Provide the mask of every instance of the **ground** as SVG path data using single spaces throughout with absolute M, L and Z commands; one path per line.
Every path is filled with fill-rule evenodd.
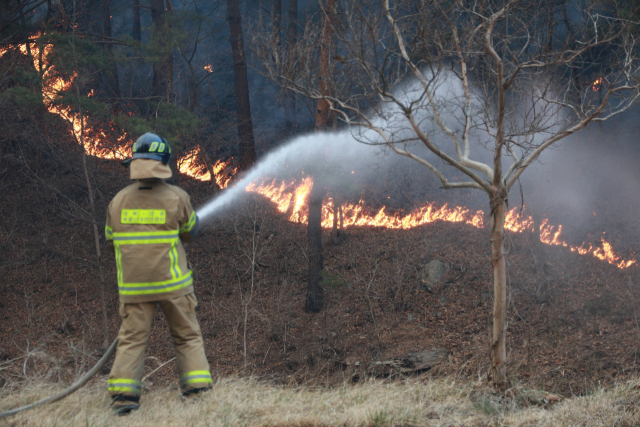
M 254 194 L 222 218 L 203 225 L 201 237 L 186 249 L 196 275 L 197 311 L 214 377 L 250 376 L 280 384 L 332 385 L 365 380 L 370 362 L 402 357 L 408 353 L 436 348 L 448 350 L 448 358 L 430 371 L 412 374 L 472 381 L 487 378 L 492 297 L 489 231 L 459 224 L 438 222 L 407 230 L 353 227 L 341 241 L 325 246 L 325 309 L 317 315 L 303 311 L 306 282 L 306 226 L 288 222 L 269 202 Z M 2 384 L 39 380 L 67 383 L 93 363 L 104 350 L 98 273 L 92 227 L 72 203 L 84 206 L 87 197 L 80 180 L 53 165 L 40 171 L 48 185 L 71 187 L 70 202 L 41 183 L 25 178 L 24 166 L 8 161 L 4 180 L 5 202 L 0 207 L 0 239 L 6 242 L 1 266 L 0 303 L 0 375 Z M 545 248 L 548 294 L 536 292 L 536 277 L 531 234 L 508 235 L 509 321 L 507 338 L 510 382 L 566 396 L 583 395 L 601 384 L 612 384 L 635 377 L 639 329 L 636 317 L 638 269 L 621 270 L 609 264 L 556 247 Z M 104 212 L 111 197 L 128 182 L 119 164 L 95 159 L 90 161 L 99 187 L 96 195 L 99 212 Z M 147 374 L 174 357 L 167 326 L 158 311 L 147 351 Z M 108 252 L 104 263 L 110 340 L 115 337 L 119 324 L 114 262 Z M 452 264 L 442 283 L 428 290 L 422 284 L 422 270 L 431 259 Z M 177 387 L 175 363 L 169 362 L 144 381 L 147 388 Z M 209 184 L 181 177 L 175 182 L 191 193 L 194 206 L 201 206 L 215 191 Z M 257 262 L 252 275 L 250 259 L 255 246 Z
M 528 427 L 536 426 L 563 427 L 583 426 L 587 427 L 636 426 L 640 421 L 640 414 L 636 407 L 640 394 L 640 387 L 637 381 L 626 382 L 608 390 L 598 389 L 586 396 L 563 399 L 532 389 L 511 390 L 506 397 L 497 395 L 481 384 L 451 379 L 417 379 L 393 381 L 368 380 L 356 385 L 346 384 L 329 388 L 314 388 L 307 386 L 276 386 L 252 379 L 225 378 L 217 381 L 212 391 L 189 400 L 181 399 L 175 389 L 161 388 L 143 395 L 140 409 L 124 418 L 114 416 L 108 409 L 108 397 L 99 383 L 69 397 L 64 401 L 19 414 L 5 421 L 7 426 L 190 426 L 245 426 L 302 427 L 341 426 L 410 427 L 414 426 L 481 427 L 495 426 Z M 0 410 L 37 400 L 56 391 L 52 386 L 35 383 L 14 392 L 3 390 Z

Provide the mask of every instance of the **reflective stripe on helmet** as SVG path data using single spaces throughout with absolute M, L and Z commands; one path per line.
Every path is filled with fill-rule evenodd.
M 159 161 L 166 165 L 170 162 L 171 156 L 171 148 L 165 139 L 153 133 L 146 133 L 139 137 L 133 145 L 132 152 L 133 155 L 131 160 L 140 159 L 151 159 Z

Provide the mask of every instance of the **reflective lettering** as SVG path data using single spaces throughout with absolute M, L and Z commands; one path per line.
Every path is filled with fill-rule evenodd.
M 121 212 L 121 224 L 166 224 L 166 210 L 142 209 L 123 209 Z

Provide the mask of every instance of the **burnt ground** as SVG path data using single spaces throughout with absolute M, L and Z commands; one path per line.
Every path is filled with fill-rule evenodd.
M 251 375 L 280 382 L 326 384 L 358 379 L 356 361 L 360 366 L 435 347 L 450 351 L 448 359 L 424 375 L 454 375 L 471 380 L 487 375 L 493 292 L 488 231 L 464 225 L 439 222 L 408 230 L 353 228 L 338 243 L 326 245 L 325 309 L 317 315 L 303 312 L 307 271 L 305 226 L 287 222 L 269 202 L 253 194 L 244 203 L 221 219 L 205 225 L 198 240 L 186 249 L 197 277 L 198 314 L 214 376 Z M 71 145 L 65 168 L 51 155 L 31 153 L 26 161 L 14 151 L 5 150 L 0 166 L 3 201 L 0 205 L 0 240 L 3 248 L 0 270 L 0 383 L 37 378 L 70 382 L 80 370 L 86 370 L 103 351 L 100 288 L 92 226 L 83 210 L 89 207 L 77 150 Z M 508 334 L 509 368 L 512 381 L 566 395 L 583 393 L 591 387 L 636 375 L 640 330 L 635 313 L 640 294 L 638 269 L 621 270 L 593 258 L 578 255 L 560 247 L 546 247 L 544 274 L 548 287 L 546 296 L 537 292 L 536 253 L 528 234 L 512 234 L 508 236 L 509 322 Z M 107 250 L 101 234 L 105 211 L 110 198 L 127 183 L 126 173 L 115 163 L 91 158 L 89 162 L 96 193 L 102 250 Z M 147 373 L 174 356 L 165 320 L 158 311 L 148 347 Z M 104 261 L 110 339 L 115 338 L 119 324 L 114 260 L 108 251 Z M 420 286 L 423 266 L 433 259 L 453 265 L 442 283 L 429 291 Z M 194 207 L 203 204 L 214 192 L 209 185 L 180 176 L 176 182 L 191 194 Z M 168 364 L 149 379 L 151 385 L 177 384 L 175 363 Z M 256 267 L 251 270 L 252 247 L 256 247 Z

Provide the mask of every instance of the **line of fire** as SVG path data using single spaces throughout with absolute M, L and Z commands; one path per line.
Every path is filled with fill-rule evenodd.
M 428 204 L 405 216 L 388 215 L 383 207 L 376 213 L 368 213 L 362 201 L 354 204 L 347 203 L 344 207 L 344 227 L 365 226 L 407 229 L 436 221 L 463 223 L 479 228 L 484 228 L 486 215 L 483 211 L 471 212 L 464 206 L 436 206 Z M 281 213 L 286 214 L 289 221 L 306 224 L 308 217 L 305 208 L 313 183 L 311 178 L 307 178 L 300 182 L 278 182 L 267 178 L 263 178 L 253 183 L 245 190 L 261 194 L 274 202 Z M 636 258 L 625 259 L 615 253 L 611 245 L 602 237 L 600 247 L 587 243 L 572 245 L 561 239 L 562 225 L 552 225 L 545 219 L 540 225 L 540 239 L 544 244 L 564 247 L 581 255 L 589 255 L 623 269 L 636 265 Z M 200 149 L 196 147 L 182 155 L 178 160 L 178 171 L 200 181 L 212 181 L 212 173 L 216 183 L 222 190 L 232 184 L 234 175 L 238 172 L 238 168 L 232 164 L 233 159 L 217 160 L 209 170 Z M 123 132 L 114 145 L 106 134 L 99 129 L 102 124 L 97 124 L 94 131 L 89 133 L 97 136 L 84 141 L 87 152 L 100 158 L 118 160 L 123 160 L 130 155 L 131 138 Z M 80 140 L 80 132 L 83 125 L 77 115 L 68 108 L 60 108 L 55 101 L 58 93 L 68 87 L 74 77 L 67 81 L 59 77 L 47 82 L 43 87 L 43 95 L 48 111 L 59 116 L 69 123 L 76 140 Z M 505 226 L 510 231 L 520 233 L 526 231 L 533 232 L 534 223 L 532 218 L 524 214 L 521 208 L 512 208 L 507 214 Z M 42 56 L 34 42 L 30 50 L 35 69 L 47 69 L 44 74 L 53 72 L 46 59 L 52 46 L 45 46 Z M 329 199 L 322 206 L 322 227 L 332 228 L 334 211 L 333 201 Z M 26 43 L 13 47 L 26 55 L 30 53 Z M 592 90 L 597 91 L 602 83 L 602 77 L 592 83 Z M 4 48 L 0 54 L 4 54 L 9 48 Z

